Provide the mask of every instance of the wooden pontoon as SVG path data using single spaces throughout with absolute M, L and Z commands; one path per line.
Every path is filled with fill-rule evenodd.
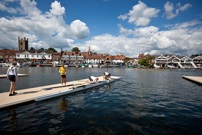
M 32 88 L 24 89 L 15 91 L 18 93 L 18 94 L 14 96 L 9 96 L 9 92 L 0 93 L 0 109 L 26 103 L 31 102 L 41 101 L 44 100 L 67 94 L 72 93 L 90 88 L 105 84 L 107 82 L 103 81 L 103 77 L 102 76 L 97 78 L 99 78 L 99 83 L 93 84 L 87 83 L 87 80 L 89 79 L 84 79 L 76 81 L 67 82 L 66 85 L 67 86 L 62 86 L 61 83 L 52 85 L 43 86 Z M 120 77 L 112 76 L 112 80 L 110 82 L 120 79 Z

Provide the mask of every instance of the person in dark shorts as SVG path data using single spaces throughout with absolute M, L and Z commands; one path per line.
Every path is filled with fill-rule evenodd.
M 17 94 L 17 92 L 15 92 L 16 78 L 19 82 L 20 79 L 18 77 L 16 68 L 17 62 L 13 61 L 15 62 L 12 62 L 12 65 L 8 68 L 7 73 L 7 80 L 10 80 L 11 83 L 9 96 L 13 96 Z
M 66 87 L 66 70 L 67 70 L 64 66 L 64 65 L 63 63 L 61 68 L 60 66 L 59 72 L 61 76 L 61 83 L 63 86 L 63 80 L 64 82 Z

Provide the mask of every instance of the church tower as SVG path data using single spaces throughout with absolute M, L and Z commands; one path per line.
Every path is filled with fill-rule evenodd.
M 90 56 L 91 55 L 90 48 L 89 46 L 88 56 L 89 55 Z
M 26 41 L 26 39 L 24 36 L 24 40 L 22 37 L 21 40 L 19 36 L 18 39 L 18 50 L 28 50 L 28 37 Z

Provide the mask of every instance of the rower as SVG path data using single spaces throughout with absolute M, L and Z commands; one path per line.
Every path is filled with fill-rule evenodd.
M 104 72 L 103 75 L 103 81 L 106 80 L 111 80 L 111 74 L 107 72 Z
M 90 76 L 89 79 L 89 83 L 97 83 L 99 79 L 93 76 Z

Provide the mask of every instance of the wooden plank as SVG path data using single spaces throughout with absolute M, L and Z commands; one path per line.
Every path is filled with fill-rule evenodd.
M 24 103 L 35 101 L 39 101 L 44 100 L 58 96 L 59 96 L 75 92 L 90 88 L 100 85 L 104 84 L 103 78 L 101 75 L 99 78 L 100 83 L 92 84 L 90 84 L 86 82 L 88 79 L 84 79 L 76 81 L 66 82 L 66 86 L 61 86 L 61 83 L 57 84 L 43 86 L 32 88 L 25 89 L 16 91 L 18 94 L 14 96 L 9 96 L 9 92 L 0 93 L 0 109 L 1 109 L 12 106 L 17 105 Z M 112 76 L 112 81 L 119 79 L 120 79 L 120 77 Z M 45 88 L 52 88 L 49 90 L 41 90 Z
M 1 73 L 0 78 L 7 78 L 7 75 L 6 74 L 2 74 Z M 28 74 L 18 74 L 18 77 L 21 77 L 28 76 Z
M 198 76 L 183 76 L 181 77 L 188 80 L 202 85 L 202 77 Z

